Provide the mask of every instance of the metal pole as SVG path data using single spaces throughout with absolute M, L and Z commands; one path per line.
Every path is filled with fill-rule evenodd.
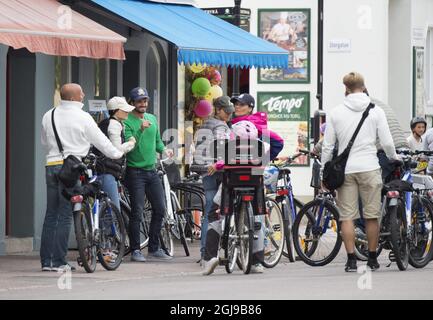
M 239 96 L 240 94 L 240 68 L 237 66 L 235 66 L 233 71 L 233 96 Z M 241 0 L 235 0 L 234 14 L 235 16 L 235 25 L 240 28 L 241 18 L 240 20 L 241 6 Z
M 319 110 L 323 110 L 323 57 L 324 51 L 323 53 L 324 41 L 324 0 L 318 0 L 318 13 L 319 17 L 318 26 L 318 75 L 317 90 L 317 94 L 316 98 L 318 99 L 319 105 Z

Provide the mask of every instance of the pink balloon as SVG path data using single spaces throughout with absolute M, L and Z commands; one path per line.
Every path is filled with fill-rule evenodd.
M 212 112 L 212 106 L 210 102 L 206 100 L 200 100 L 195 107 L 194 112 L 198 117 L 205 118 L 209 116 Z
M 211 84 L 215 85 L 219 85 L 221 83 L 222 79 L 221 73 L 217 70 L 214 70 L 208 74 L 208 78 L 211 83 Z

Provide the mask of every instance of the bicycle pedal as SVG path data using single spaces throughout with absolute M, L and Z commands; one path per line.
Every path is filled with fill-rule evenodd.
M 395 263 L 396 261 L 395 255 L 393 251 L 392 250 L 389 254 L 389 260 L 391 261 L 391 265 L 394 261 Z
M 77 260 L 77 264 L 81 267 L 83 267 L 83 265 L 82 261 L 80 257 L 78 257 Z
M 256 235 L 254 235 L 253 239 L 256 240 L 258 240 L 260 238 Z

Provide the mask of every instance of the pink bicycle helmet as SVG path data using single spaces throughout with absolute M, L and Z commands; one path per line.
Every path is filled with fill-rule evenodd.
M 252 122 L 248 121 L 244 120 L 246 121 L 242 121 L 238 122 L 232 126 L 232 130 L 234 134 L 242 139 L 248 139 L 252 140 L 254 139 L 258 139 L 258 131 L 254 124 Z

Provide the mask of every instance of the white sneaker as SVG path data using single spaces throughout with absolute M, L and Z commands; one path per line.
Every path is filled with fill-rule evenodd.
M 252 266 L 251 269 L 250 273 L 255 274 L 259 274 L 264 273 L 264 268 L 262 264 L 256 264 Z
M 209 275 L 213 273 L 215 269 L 219 264 L 219 258 L 215 257 L 208 261 L 204 261 L 202 275 Z

